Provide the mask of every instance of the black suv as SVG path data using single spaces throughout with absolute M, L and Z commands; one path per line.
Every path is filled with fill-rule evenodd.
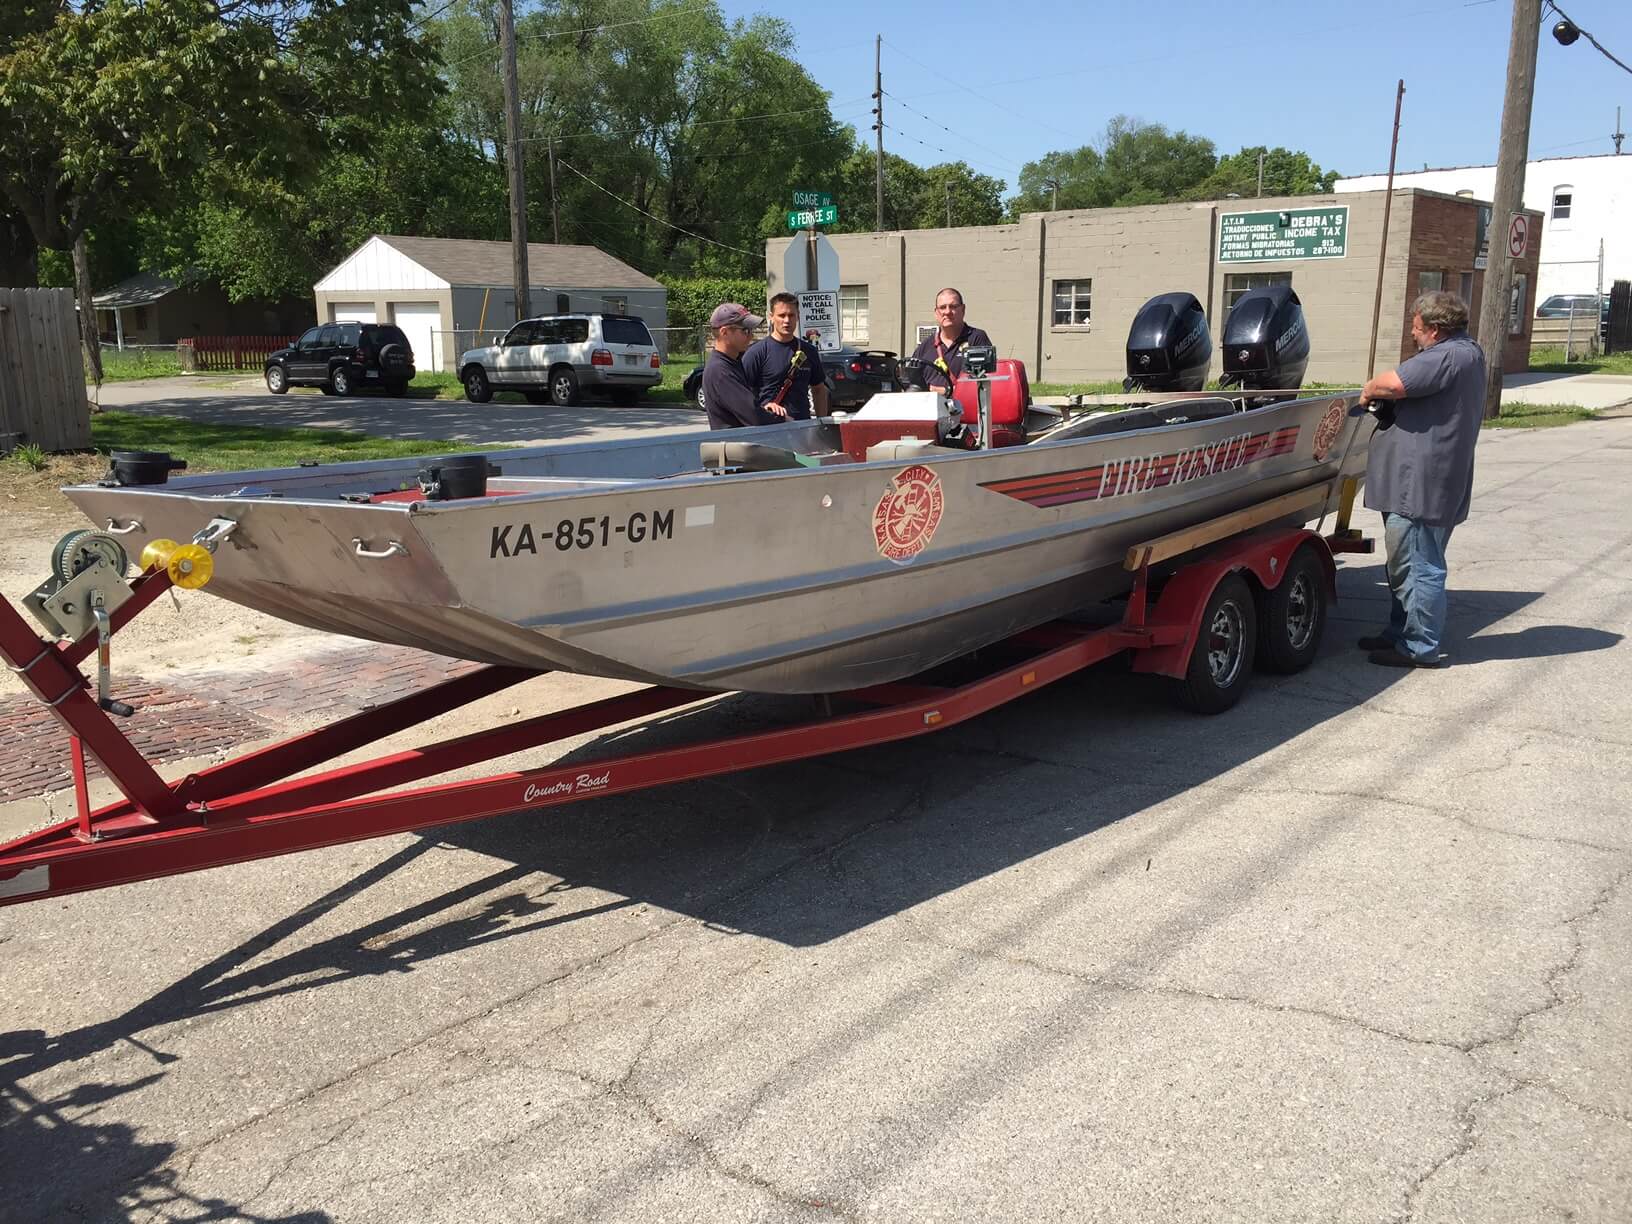
M 315 385 L 326 395 L 348 395 L 366 387 L 377 387 L 396 397 L 403 395 L 416 373 L 411 346 L 405 334 L 395 325 L 339 321 L 308 329 L 292 346 L 269 355 L 264 373 L 268 390 L 275 394 L 284 394 L 290 386 Z

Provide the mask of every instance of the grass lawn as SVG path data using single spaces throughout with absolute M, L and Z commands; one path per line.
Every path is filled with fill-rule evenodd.
M 381 438 L 347 431 L 209 424 L 174 418 L 108 411 L 92 417 L 92 444 L 101 452 L 119 449 L 168 451 L 188 461 L 188 473 L 292 466 L 306 459 L 322 462 L 351 461 L 505 448 L 439 440 L 401 440 Z
M 676 353 L 671 355 L 662 368 L 662 382 L 646 393 L 645 400 L 652 402 L 683 403 L 683 382 L 692 369 L 700 363 L 700 356 L 692 353 Z M 421 371 L 408 388 L 407 399 L 460 400 L 464 398 L 462 385 L 454 371 Z M 495 402 L 528 402 L 520 392 L 500 391 L 494 394 Z M 290 394 L 306 391 L 317 395 L 316 389 L 294 388 Z
M 1632 375 L 1632 352 L 1620 352 L 1599 356 L 1590 360 L 1566 361 L 1564 349 L 1560 347 L 1532 347 L 1530 355 L 1529 369 L 1533 372 L 1545 372 L 1579 374 L 1595 373 Z
M 1594 419 L 1596 415 L 1592 410 L 1574 404 L 1542 404 L 1514 403 L 1503 405 L 1498 418 L 1484 421 L 1484 428 L 1526 429 L 1554 427 Z
M 115 348 L 102 347 L 101 354 L 105 382 L 117 382 L 153 378 L 178 376 L 182 373 L 179 360 L 174 349 L 129 349 L 121 351 Z M 86 381 L 91 381 L 88 371 Z

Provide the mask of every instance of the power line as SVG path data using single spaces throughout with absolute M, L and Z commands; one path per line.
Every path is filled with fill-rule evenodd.
M 754 258 L 762 257 L 763 252 L 755 252 L 737 248 L 675 225 L 637 205 L 618 196 L 559 157 L 557 163 L 619 203 L 671 229 L 691 237 L 718 247 Z
M 955 139 L 960 140 L 992 154 L 1003 161 L 1019 170 L 1019 164 L 1015 163 L 999 152 L 956 132 L 907 104 L 895 94 L 883 91 L 905 109 L 944 131 Z
M 991 106 L 1025 122 L 1049 129 L 1068 139 L 1080 139 L 1079 134 L 1070 133 L 1044 120 L 1023 114 L 1011 108 L 995 99 L 970 89 L 965 89 L 969 95 Z M 893 51 L 936 77 L 944 77 L 944 71 L 937 70 L 912 55 L 900 47 L 886 40 L 884 45 L 889 47 Z
M 925 148 L 939 152 L 949 158 L 956 160 L 962 160 L 975 167 L 983 167 L 994 172 L 1005 179 L 1012 172 L 981 162 L 970 162 L 959 154 L 950 151 L 940 146 L 934 145 L 885 123 L 883 129 L 903 138 L 916 143 Z
M 830 104 L 716 120 L 693 120 L 684 125 L 689 128 L 725 125 L 759 120 L 825 112 L 832 118 L 832 106 L 848 107 L 871 99 L 848 99 L 835 104 Z M 651 124 L 640 127 L 614 130 L 593 130 L 569 134 L 552 134 L 523 138 L 523 143 L 534 143 L 548 140 L 561 141 L 580 138 L 639 134 L 660 130 L 666 124 Z
M 1546 8 L 1556 13 L 1566 22 L 1573 27 L 1583 36 L 1603 55 L 1625 71 L 1632 74 L 1632 68 L 1609 51 L 1589 32 L 1581 27 L 1551 0 L 1547 0 Z

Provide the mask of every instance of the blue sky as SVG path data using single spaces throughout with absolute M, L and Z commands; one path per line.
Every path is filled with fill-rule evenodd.
M 882 34 L 887 149 L 925 165 L 959 156 L 982 172 L 1005 177 L 1011 190 L 1021 164 L 1053 150 L 1090 144 L 1119 111 L 1211 139 L 1222 153 L 1259 143 L 1305 150 L 1325 168 L 1352 174 L 1386 171 L 1396 80 L 1407 81 L 1398 160 L 1402 169 L 1494 162 L 1512 14 L 1508 0 L 1233 0 L 1159 0 L 1136 3 L 948 0 L 940 5 L 827 0 L 798 10 L 722 0 L 728 17 L 775 11 L 793 23 L 806 70 L 831 94 L 833 112 L 870 140 L 874 34 Z M 1622 106 L 1622 130 L 1632 129 L 1632 76 L 1603 57 L 1584 38 L 1566 49 L 1544 31 L 1540 45 L 1530 156 L 1611 153 L 1616 105 Z M 1564 10 L 1619 58 L 1632 64 L 1632 4 L 1625 0 L 1565 0 Z

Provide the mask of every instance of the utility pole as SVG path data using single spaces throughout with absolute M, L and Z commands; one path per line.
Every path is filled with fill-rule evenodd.
M 1622 143 L 1624 138 L 1624 134 L 1621 128 L 1621 108 L 1617 105 L 1617 113 L 1616 130 L 1612 138 L 1614 142 L 1616 156 L 1620 155 L 1622 151 Z
M 1509 298 L 1512 282 L 1512 262 L 1508 242 L 1512 218 L 1521 211 L 1539 39 L 1542 0 L 1515 0 L 1494 192 L 1488 265 L 1484 281 L 1479 321 L 1478 339 L 1488 364 L 1484 416 L 1492 420 L 1499 415 L 1506 339 L 1509 331 Z M 1521 315 L 1527 304 L 1519 303 Z
M 502 57 L 510 215 L 513 253 L 513 272 L 516 319 L 530 316 L 528 289 L 529 281 L 525 182 L 520 139 L 519 91 L 512 0 L 499 0 L 499 28 Z
M 1057 210 L 1059 183 L 1057 177 L 1051 177 L 1043 180 L 1043 185 L 1047 187 L 1051 193 L 1051 211 Z
M 951 183 L 949 180 L 944 182 L 947 228 L 952 228 L 953 224 L 952 217 Z
M 1387 183 L 1385 189 L 1385 198 L 1370 345 L 1365 376 L 1367 380 L 1375 375 L 1376 352 L 1388 241 L 1388 235 L 1401 113 L 1405 89 L 1404 80 L 1400 79 L 1397 86 L 1396 101 Z
M 556 190 L 555 165 L 553 154 L 553 136 L 547 142 L 551 206 L 552 230 L 552 241 L 559 246 L 560 240 Z
M 875 230 L 883 231 L 884 150 L 883 145 L 883 97 L 881 71 L 881 47 L 882 39 L 881 34 L 875 36 L 875 90 L 873 95 L 875 99 L 875 128 L 877 144 L 875 198 L 876 215 Z
M 1265 154 L 1265 150 L 1260 150 L 1257 156 L 1257 197 L 1262 197 L 1263 193 L 1263 185 Z

